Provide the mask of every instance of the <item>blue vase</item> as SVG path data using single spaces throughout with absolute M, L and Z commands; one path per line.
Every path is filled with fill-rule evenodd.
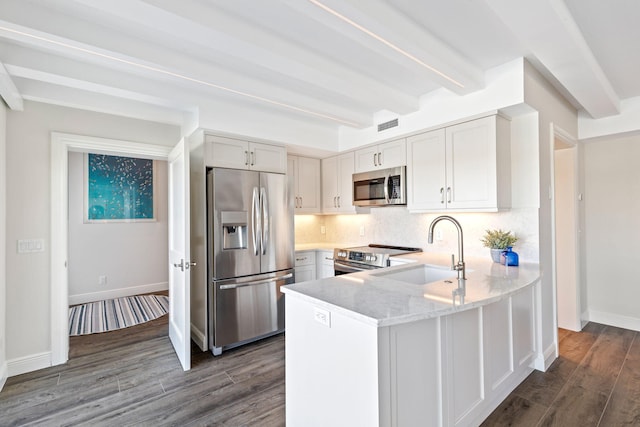
M 518 266 L 519 264 L 519 257 L 517 253 L 513 251 L 512 252 L 512 247 L 507 247 L 507 249 L 501 253 L 501 264 L 503 264 L 507 266 Z

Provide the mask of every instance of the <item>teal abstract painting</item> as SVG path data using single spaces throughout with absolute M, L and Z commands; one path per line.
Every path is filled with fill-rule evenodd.
M 87 169 L 87 219 L 91 221 L 114 220 L 154 220 L 154 215 L 154 185 L 153 160 L 96 154 L 88 154 Z

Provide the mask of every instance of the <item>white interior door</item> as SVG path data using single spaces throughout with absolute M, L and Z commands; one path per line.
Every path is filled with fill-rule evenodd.
M 169 219 L 169 293 L 170 299 L 169 322 L 169 336 L 184 370 L 189 370 L 191 366 L 190 333 L 190 268 L 192 264 L 190 259 L 189 186 L 189 159 L 188 146 L 183 138 L 171 152 L 168 159 L 169 193 Z

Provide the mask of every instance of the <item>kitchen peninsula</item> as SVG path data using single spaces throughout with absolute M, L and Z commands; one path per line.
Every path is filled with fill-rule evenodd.
M 523 264 L 518 267 L 506 267 L 484 259 L 468 259 L 465 299 L 453 298 L 452 291 L 458 287 L 456 272 L 449 270 L 449 255 L 423 253 L 400 256 L 395 260 L 409 262 L 399 266 L 290 285 L 282 288 L 286 295 L 286 393 L 287 425 L 305 425 L 396 426 L 413 425 L 445 426 L 478 425 L 531 372 L 534 360 L 540 357 L 536 343 L 539 273 L 538 264 Z

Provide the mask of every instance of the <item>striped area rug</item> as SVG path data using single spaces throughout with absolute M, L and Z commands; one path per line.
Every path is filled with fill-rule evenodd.
M 162 295 L 143 295 L 119 298 L 78 305 L 69 308 L 69 336 L 75 336 L 112 331 L 132 326 L 152 320 L 167 314 L 169 310 L 169 297 Z

